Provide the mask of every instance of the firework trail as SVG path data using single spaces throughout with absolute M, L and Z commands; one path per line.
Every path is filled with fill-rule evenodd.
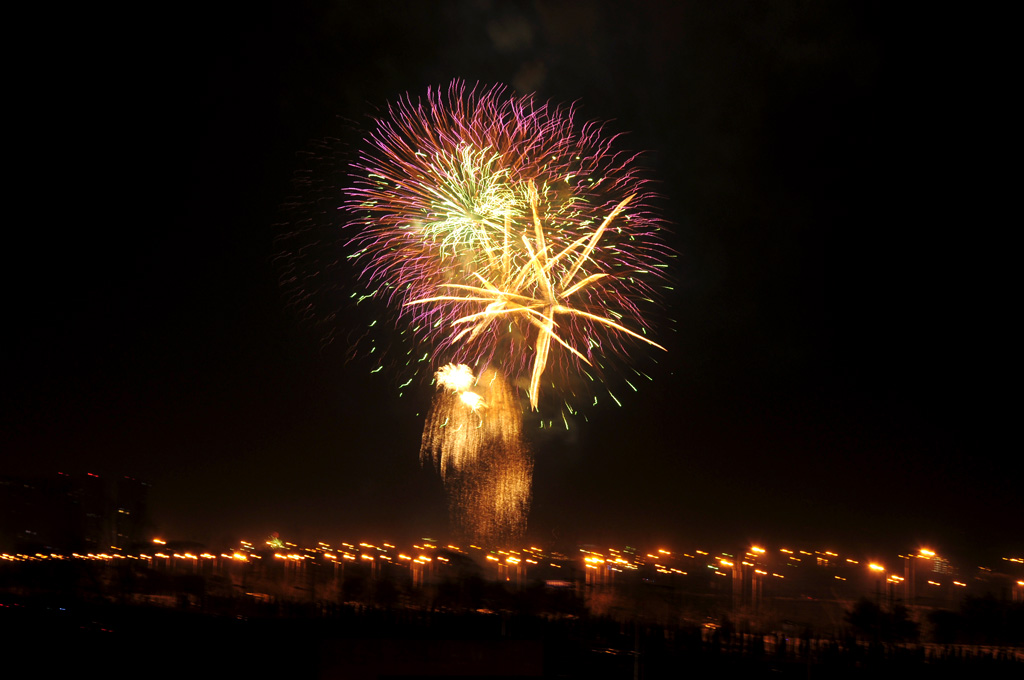
M 652 197 L 635 168 L 635 156 L 614 149 L 615 138 L 593 122 L 577 127 L 573 110 L 510 94 L 505 88 L 469 89 L 457 80 L 446 91 L 429 89 L 425 99 L 400 98 L 377 121 L 357 162 L 345 205 L 354 214 L 352 252 L 371 291 L 396 312 L 435 365 L 447 364 L 435 374 L 439 389 L 425 427 L 420 458 L 433 463 L 445 481 L 453 513 L 471 533 L 490 537 L 521 531 L 529 503 L 532 462 L 522 439 L 522 409 L 513 386 L 526 392 L 531 410 L 543 410 L 542 396 L 560 400 L 571 413 L 585 392 L 577 388 L 583 375 L 597 386 L 622 373 L 639 347 L 665 349 L 651 338 L 650 312 L 656 312 L 670 252 L 661 237 L 661 223 L 648 206 Z
M 426 419 L 420 455 L 422 463 L 435 465 L 444 482 L 448 495 L 450 516 L 458 531 L 474 541 L 493 542 L 517 537 L 525 527 L 530 502 L 532 481 L 532 460 L 522 435 L 522 409 L 514 392 L 498 371 L 490 368 L 477 379 L 468 366 L 451 364 L 443 367 L 436 374 L 439 392 Z

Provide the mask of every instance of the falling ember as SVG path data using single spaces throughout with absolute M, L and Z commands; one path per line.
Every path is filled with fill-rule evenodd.
M 518 537 L 525 528 L 531 495 L 533 461 L 522 437 L 522 411 L 514 392 L 499 372 L 487 369 L 477 380 L 466 365 L 446 365 L 436 373 L 439 390 L 425 424 L 421 449 L 421 462 L 434 464 L 441 475 L 448 493 L 450 514 L 457 528 L 473 540 L 488 542 Z
M 525 531 L 531 498 L 533 463 L 524 446 L 511 449 L 496 447 L 488 449 L 472 468 L 463 471 L 446 480 L 451 520 L 458 531 L 478 543 L 497 545 L 519 539 Z

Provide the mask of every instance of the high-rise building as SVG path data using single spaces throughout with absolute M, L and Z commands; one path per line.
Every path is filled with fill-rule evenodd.
M 78 474 L 56 473 L 55 475 L 26 478 L 0 477 L 0 549 L 11 552 L 73 553 L 101 552 L 114 548 L 123 548 L 145 541 L 151 528 L 148 510 L 148 496 L 149 484 L 132 478 L 105 478 L 93 473 Z

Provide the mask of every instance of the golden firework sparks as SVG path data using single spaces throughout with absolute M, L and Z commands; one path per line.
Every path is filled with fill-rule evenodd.
M 529 257 L 516 271 L 511 266 L 509 227 L 506 221 L 501 257 L 500 278 L 491 280 L 479 272 L 472 272 L 482 285 L 442 284 L 445 288 L 467 291 L 465 295 L 442 295 L 410 301 L 407 306 L 441 302 L 480 303 L 486 305 L 483 311 L 459 317 L 452 322 L 453 328 L 471 324 L 454 335 L 453 341 L 475 338 L 499 318 L 511 315 L 521 316 L 538 330 L 529 390 L 531 408 L 537 410 L 541 378 L 547 365 L 552 341 L 562 346 L 586 364 L 592 364 L 588 358 L 556 332 L 558 315 L 579 316 L 631 336 L 660 349 L 665 348 L 609 318 L 574 307 L 571 298 L 607 276 L 607 271 L 584 275 L 586 264 L 596 264 L 591 256 L 608 227 L 634 197 L 630 196 L 622 200 L 592 233 L 576 239 L 556 254 L 549 256 L 544 227 L 538 213 L 538 191 L 531 181 L 528 192 L 533 220 L 533 234 L 523 233 L 520 237 L 523 248 Z

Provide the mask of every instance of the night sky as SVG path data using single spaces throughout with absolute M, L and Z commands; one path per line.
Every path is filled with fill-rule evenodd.
M 432 389 L 426 384 L 398 395 L 397 379 L 341 349 L 357 318 L 308 324 L 287 304 L 278 257 L 293 227 L 287 205 L 319 139 L 335 139 L 316 165 L 326 178 L 340 171 L 376 106 L 453 80 L 507 84 L 555 102 L 577 102 L 580 120 L 608 120 L 627 148 L 642 150 L 678 253 L 668 311 L 676 324 L 658 340 L 670 348 L 651 384 L 563 435 L 535 436 L 535 494 L 527 539 L 547 545 L 585 543 L 729 547 L 753 541 L 883 553 L 929 545 L 953 555 L 995 557 L 1023 551 L 1022 465 L 1016 434 L 1016 352 L 1012 352 L 1008 235 L 1017 219 L 1000 211 L 1011 184 L 992 164 L 1004 139 L 998 48 L 977 31 L 1000 18 L 892 15 L 883 3 L 690 3 L 420 2 L 416 3 L 280 3 L 279 9 L 163 7 L 125 16 L 92 7 L 65 8 L 21 21 L 20 59 L 11 63 L 6 264 L 6 312 L 0 448 L 4 475 L 98 472 L 149 480 L 156 524 L 167 536 L 220 543 L 278 532 L 290 541 L 446 537 L 446 507 L 438 478 L 418 462 L 419 437 Z M 352 272 L 331 270 L 329 284 L 343 294 Z

